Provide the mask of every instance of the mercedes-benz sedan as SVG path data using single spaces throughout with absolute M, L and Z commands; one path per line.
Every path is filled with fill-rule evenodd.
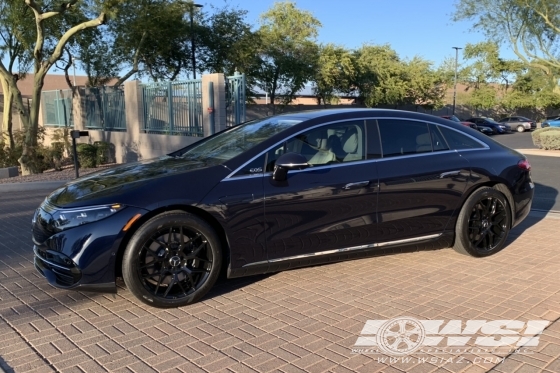
M 141 302 L 160 307 L 184 306 L 200 299 L 213 285 L 222 269 L 231 278 L 338 261 L 403 250 L 452 247 L 462 253 L 484 258 L 504 248 L 509 231 L 523 220 L 530 211 L 534 188 L 527 159 L 522 155 L 463 125 L 429 115 L 403 111 L 364 109 L 345 109 L 303 112 L 254 120 L 226 130 L 166 156 L 116 167 L 77 179 L 51 193 L 36 211 L 33 220 L 33 237 L 36 267 L 53 286 L 68 289 L 116 292 L 116 278 L 122 276 L 127 287 Z

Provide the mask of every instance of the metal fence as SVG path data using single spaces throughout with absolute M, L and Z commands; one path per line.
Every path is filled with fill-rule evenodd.
M 155 134 L 160 134 L 204 137 L 203 127 L 202 104 L 202 83 L 200 79 L 177 82 L 166 82 L 149 84 L 142 86 L 142 92 L 144 112 L 144 118 L 142 131 L 146 133 Z
M 110 131 L 126 131 L 126 119 L 124 90 L 122 86 L 119 87 L 88 87 L 82 96 L 84 113 L 85 124 L 86 128 Z
M 226 85 L 226 125 L 230 127 L 246 121 L 246 106 L 245 108 L 246 101 L 245 97 L 246 91 L 245 74 L 240 74 L 236 72 L 235 76 L 226 77 L 225 81 Z
M 43 111 L 43 123 L 47 126 L 72 127 L 74 126 L 73 120 L 72 99 L 72 90 L 67 89 L 65 90 L 42 91 L 41 96 Z

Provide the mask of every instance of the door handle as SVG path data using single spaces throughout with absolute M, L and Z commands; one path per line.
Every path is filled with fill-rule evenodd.
M 348 190 L 354 188 L 360 188 L 369 185 L 370 181 L 363 181 L 359 182 L 349 183 L 344 186 L 343 189 Z
M 440 174 L 439 178 L 441 179 L 447 177 L 460 175 L 460 171 L 448 171 L 450 172 L 445 172 Z

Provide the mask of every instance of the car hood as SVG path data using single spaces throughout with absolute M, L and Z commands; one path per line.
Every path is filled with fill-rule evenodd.
M 123 202 L 122 194 L 133 188 L 139 189 L 147 184 L 159 185 L 158 179 L 164 179 L 173 178 L 184 174 L 203 170 L 213 166 L 226 170 L 224 166 L 217 166 L 200 161 L 186 160 L 179 157 L 164 156 L 154 159 L 126 164 L 87 175 L 69 183 L 57 189 L 46 198 L 53 205 L 60 207 L 73 207 L 85 204 L 93 199 L 100 201 L 106 199 L 110 200 L 119 195 L 118 201 Z

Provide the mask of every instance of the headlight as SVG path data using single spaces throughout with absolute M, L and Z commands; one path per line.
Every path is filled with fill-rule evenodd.
M 71 209 L 66 209 L 58 210 L 52 213 L 52 217 L 53 219 L 51 223 L 55 230 L 60 231 L 93 222 L 103 219 L 112 215 L 124 208 L 124 206 L 119 204 L 112 204 L 114 205 L 95 206 Z

